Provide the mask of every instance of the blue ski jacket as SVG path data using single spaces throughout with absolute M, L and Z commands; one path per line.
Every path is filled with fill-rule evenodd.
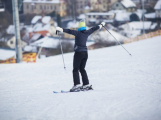
M 74 35 L 75 36 L 75 40 L 74 51 L 77 52 L 87 51 L 87 47 L 86 44 L 88 36 L 90 35 L 95 31 L 99 29 L 99 26 L 95 26 L 95 27 L 90 28 L 92 29 L 87 30 L 79 31 L 67 29 L 63 29 L 63 32 Z

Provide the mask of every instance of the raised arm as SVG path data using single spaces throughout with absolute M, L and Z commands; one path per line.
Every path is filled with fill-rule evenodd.
M 63 32 L 74 35 L 75 37 L 77 35 L 78 31 L 74 30 L 67 29 L 63 29 Z
M 95 31 L 102 28 L 105 24 L 103 21 L 100 25 L 90 28 L 92 29 L 87 30 L 87 33 L 90 35 L 91 34 Z
M 88 35 L 92 34 L 92 33 L 100 28 L 99 26 L 95 26 L 95 27 L 90 28 L 92 29 L 87 30 Z
M 75 37 L 77 35 L 78 31 L 68 29 L 64 29 L 59 27 L 56 27 L 56 35 L 58 31 L 59 32 L 63 32 L 74 35 Z

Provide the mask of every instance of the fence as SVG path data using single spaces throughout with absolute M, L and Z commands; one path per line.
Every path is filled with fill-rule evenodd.
M 133 42 L 146 39 L 150 38 L 161 35 L 161 30 L 156 30 L 158 31 L 147 33 L 149 34 L 144 34 L 140 36 L 138 36 L 134 38 L 125 39 L 124 42 L 124 44 Z
M 24 53 L 23 56 L 23 62 L 31 63 L 35 63 L 36 61 L 36 53 Z M 10 58 L 6 60 L 0 60 L 0 64 L 5 64 L 16 63 L 16 59 L 13 57 L 11 58 Z

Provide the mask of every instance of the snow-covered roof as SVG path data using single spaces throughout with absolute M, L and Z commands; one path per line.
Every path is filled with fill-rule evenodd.
M 32 46 L 42 47 L 47 48 L 57 48 L 57 47 L 59 44 L 59 39 L 51 37 L 45 37 L 35 42 L 30 44 Z M 60 41 L 63 42 L 68 42 L 69 44 L 69 42 L 74 46 L 75 41 L 73 40 L 67 40 L 64 39 Z M 86 44 L 88 46 L 92 44 L 94 44 L 94 42 L 92 41 L 88 42 L 88 40 Z
M 0 48 L 0 60 L 7 60 L 8 59 L 16 56 L 16 54 L 15 50 L 11 50 Z
M 6 30 L 7 33 L 10 34 L 15 34 L 15 29 L 14 25 L 9 25 L 9 26 Z M 20 26 L 21 27 L 19 27 L 21 31 L 25 26 Z
M 155 10 L 160 9 L 161 9 L 161 0 L 158 0 L 155 6 L 154 7 Z
M 59 45 L 59 39 L 53 38 L 52 37 L 45 37 L 35 42 L 30 44 L 32 46 L 44 47 L 44 48 L 57 48 L 58 45 Z M 60 40 L 64 42 L 65 40 Z M 71 42 L 74 44 L 74 41 Z M 69 39 L 68 42 L 69 42 Z M 66 41 L 67 42 L 67 41 Z
M 37 47 L 35 46 L 30 46 L 28 45 L 26 46 L 22 49 L 26 52 L 37 52 Z
M 30 41 L 34 41 L 38 40 L 38 38 L 42 35 L 40 34 L 34 34 L 30 40 Z
M 48 24 L 50 22 L 51 18 L 50 16 L 44 16 L 42 19 L 42 21 L 43 23 Z
M 81 14 L 76 18 L 81 19 L 85 19 L 86 18 L 85 14 Z
M 118 27 L 121 28 L 122 28 L 130 30 L 142 30 L 143 28 L 143 22 L 129 22 L 131 23 L 121 25 L 121 26 Z M 145 21 L 144 24 L 144 29 L 147 30 L 151 29 L 152 22 L 150 21 Z
M 130 21 L 130 14 L 132 13 L 124 12 L 117 12 L 115 16 L 115 20 L 118 21 Z
M 0 42 L 6 42 L 15 36 L 13 35 L 15 34 L 3 34 L 0 39 Z
M 92 9 L 88 6 L 85 6 L 85 10 L 87 10 Z
M 35 46 L 49 48 L 57 48 L 57 46 L 59 42 L 59 41 L 52 39 L 54 38 L 45 37 L 35 42 L 30 44 L 30 45 Z
M 33 27 L 34 32 L 35 31 L 40 30 L 43 26 L 43 24 L 41 23 L 36 23 Z
M 156 13 L 149 13 L 145 14 L 145 17 L 148 18 L 156 18 Z
M 136 7 L 135 3 L 130 0 L 122 0 L 121 2 L 123 6 L 127 8 L 132 7 Z
M 115 36 L 115 38 L 119 41 L 123 41 L 123 40 L 128 38 L 112 30 L 109 30 L 109 32 L 107 31 L 102 31 L 98 33 L 91 36 L 91 40 L 95 40 L 99 39 L 97 40 L 108 41 L 114 41 L 116 40 L 112 37 Z M 111 36 L 112 33 L 113 36 Z
M 114 15 L 114 13 L 106 12 L 107 13 L 101 12 L 103 13 L 97 12 L 89 12 L 91 13 L 86 13 L 86 15 Z
M 90 22 L 94 22 L 98 21 L 94 18 L 93 18 L 88 21 Z
M 64 0 L 49 0 L 51 1 L 47 0 L 25 0 L 22 2 L 27 3 L 53 3 L 58 4 L 64 2 Z
M 35 32 L 40 31 L 44 31 L 44 30 L 48 31 L 51 26 L 50 24 L 43 25 L 42 23 L 39 23 L 35 24 L 35 26 L 33 28 L 34 33 Z
M 141 35 L 141 30 L 125 30 L 121 32 L 127 35 L 126 36 L 130 38 L 134 38 L 140 35 Z
M 34 16 L 34 17 L 31 22 L 33 24 L 38 23 L 36 22 L 42 18 L 43 17 L 39 16 Z
M 67 28 L 78 28 L 79 22 L 76 21 L 72 21 L 67 24 Z

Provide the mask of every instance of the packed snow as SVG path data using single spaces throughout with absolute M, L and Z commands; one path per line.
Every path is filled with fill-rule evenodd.
M 124 49 L 120 46 L 117 46 L 89 51 L 89 58 L 87 62 L 86 70 L 87 70 L 90 82 L 93 86 L 94 90 L 93 91 L 73 93 L 62 93 L 54 94 L 53 91 L 68 90 L 72 87 L 73 83 L 72 77 L 73 53 L 64 54 L 66 69 L 64 71 L 62 57 L 61 55 L 38 60 L 37 63 L 29 64 L 6 64 L 8 65 L 0 64 L 0 69 L 0 120 L 161 120 L 161 73 L 160 75 L 161 68 L 161 37 L 156 37 L 154 38 L 123 45 L 132 55 L 132 57 L 128 55 Z

